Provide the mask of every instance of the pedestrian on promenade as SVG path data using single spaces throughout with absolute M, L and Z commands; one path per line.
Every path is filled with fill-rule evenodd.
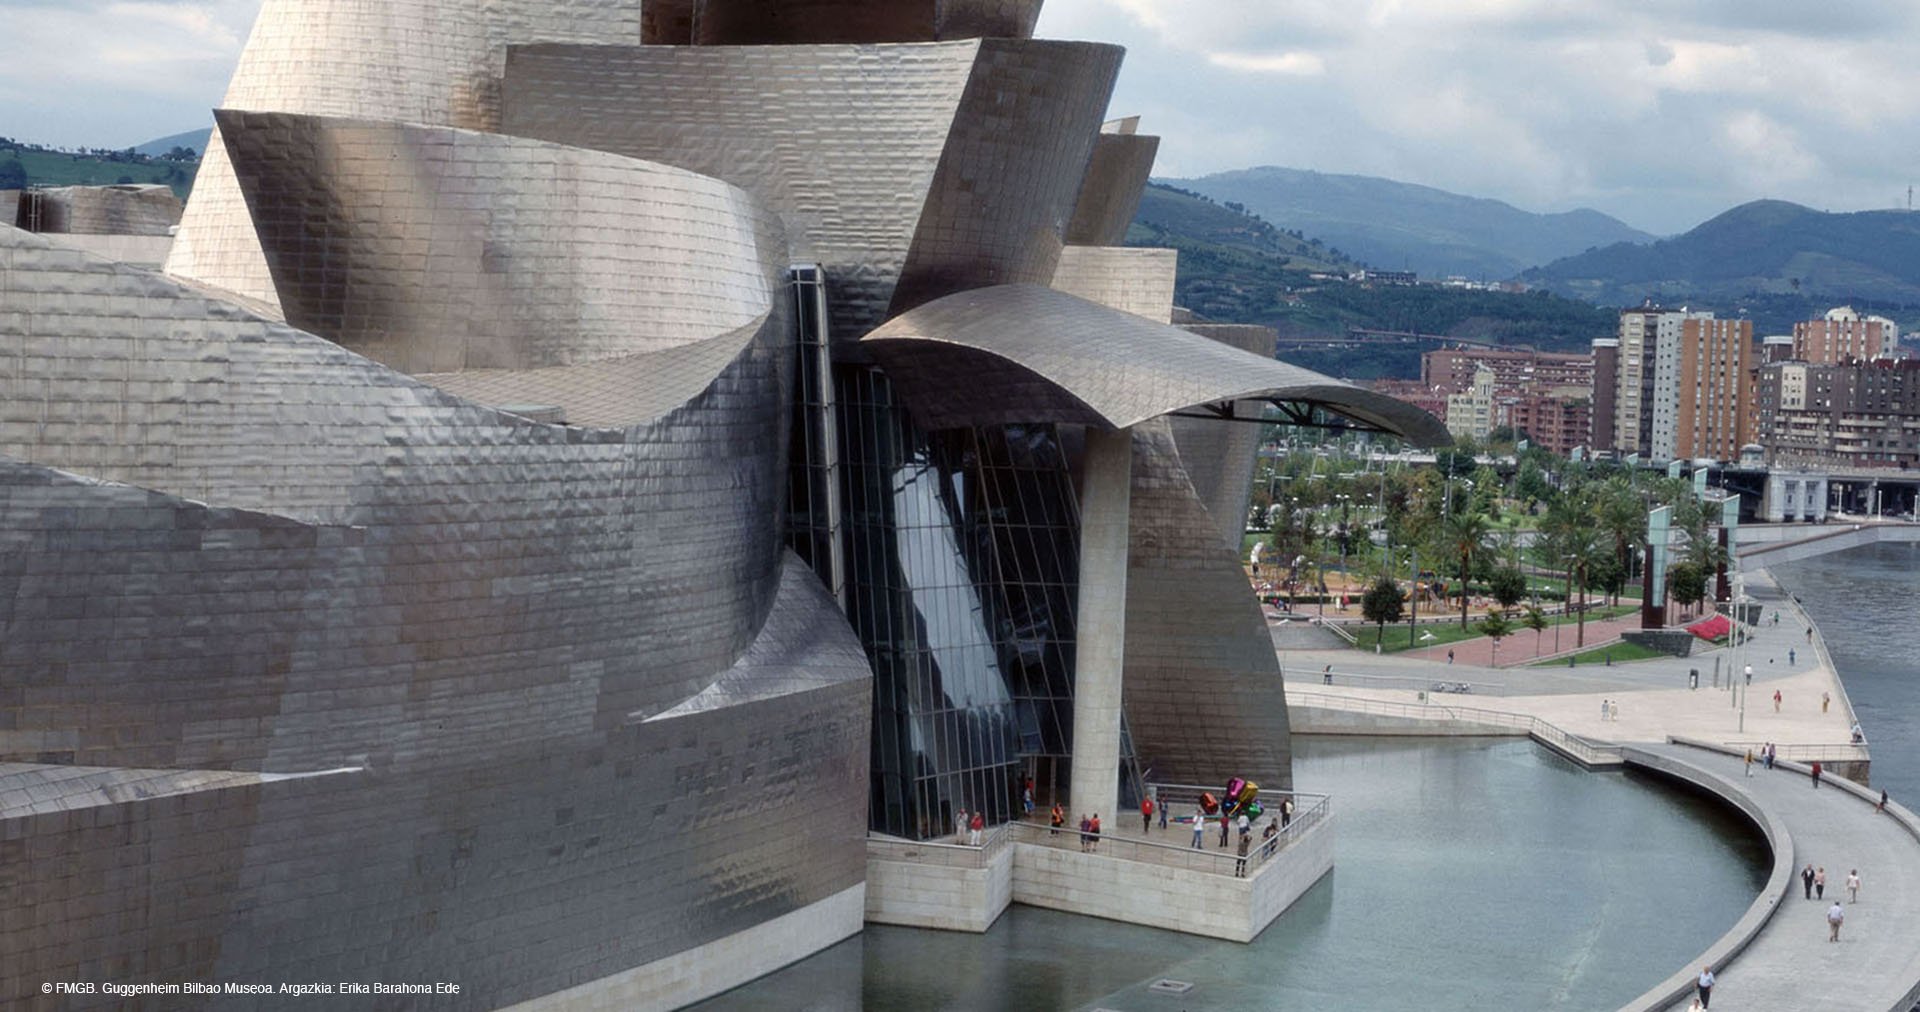
M 1826 692 L 1822 692 L 1821 712 L 1824 714 L 1829 712 L 1830 700 L 1830 694 Z
M 1090 849 L 1096 852 L 1102 831 L 1100 816 L 1096 811 L 1089 823 L 1090 837 Z
M 1276 818 L 1270 818 L 1263 834 L 1264 848 L 1263 846 L 1263 858 L 1271 858 L 1277 846 L 1277 839 L 1279 832 L 1279 826 Z
M 1829 942 L 1838 942 L 1838 936 L 1845 917 L 1844 907 L 1837 901 L 1827 910 L 1827 920 L 1830 930 Z
M 1813 634 L 1813 630 L 1811 626 L 1806 628 L 1806 640 L 1808 643 L 1812 643 Z
M 1155 806 L 1152 797 L 1144 797 L 1140 808 L 1143 820 L 1143 835 L 1147 834 L 1151 828 L 1152 818 Z
M 1777 756 L 1777 746 L 1769 742 L 1767 749 L 1767 765 L 1769 769 L 1774 767 Z
M 1031 817 L 1034 808 L 1033 795 L 1033 778 L 1027 777 L 1023 784 L 1023 795 L 1022 795 L 1024 814 Z
M 1206 816 L 1203 810 L 1196 808 L 1193 821 L 1191 849 L 1203 849 L 1203 838 L 1206 826 Z
M 1289 827 L 1295 808 L 1294 802 L 1290 796 L 1282 800 L 1281 809 L 1281 826 L 1283 829 Z
M 1819 786 L 1823 770 L 1821 763 L 1816 760 L 1811 764 L 1810 773 L 1813 788 L 1817 790 Z
M 1447 652 L 1447 665 L 1453 665 L 1455 657 L 1454 650 L 1450 648 Z
M 1800 875 L 1802 880 L 1804 893 L 1807 900 L 1813 900 L 1812 891 L 1815 872 L 1811 863 L 1808 863 L 1803 869 Z
M 1251 824 L 1247 815 L 1243 813 L 1237 818 L 1237 828 L 1243 846 L 1251 834 Z
M 1609 713 L 1608 718 L 1609 722 L 1618 722 L 1620 708 L 1617 700 L 1613 700 L 1609 702 Z
M 1163 804 L 1158 806 L 1158 825 L 1161 830 L 1165 831 L 1168 827 L 1168 806 Z
M 1686 1012 L 1705 1012 L 1705 1007 L 1701 1003 L 1700 999 L 1697 995 L 1690 999 Z
M 1329 662 L 1323 669 L 1323 684 L 1331 686 L 1333 682 L 1331 670 L 1331 665 Z
M 956 844 L 964 844 L 967 831 L 970 823 L 969 814 L 966 809 L 960 809 L 956 821 Z
M 1776 714 L 1780 712 L 1783 698 L 1781 691 L 1778 688 L 1773 695 L 1773 702 Z
M 1078 821 L 1080 849 L 1083 853 L 1088 852 L 1090 845 L 1091 822 L 1087 815 L 1083 813 Z
M 1064 811 L 1057 801 L 1050 809 L 1050 835 L 1057 835 L 1064 823 Z
M 1861 886 L 1861 881 L 1856 868 L 1849 871 L 1846 881 L 1846 886 L 1850 895 L 1849 903 L 1857 903 L 1857 894 Z
M 1250 836 L 1243 833 L 1239 838 L 1235 871 L 1236 877 L 1244 876 L 1246 868 Z
M 1610 707 L 1607 699 L 1602 699 L 1600 706 L 1600 718 L 1603 722 L 1607 721 Z
M 1797 653 L 1793 648 L 1789 648 L 1789 659 L 1790 665 L 1796 664 Z M 1824 701 L 1823 704 L 1823 713 L 1824 709 Z
M 1744 761 L 1744 765 L 1745 775 L 1750 778 L 1753 774 L 1754 755 L 1753 750 L 1749 747 L 1746 751 Z
M 1228 845 L 1231 828 L 1231 820 L 1227 815 L 1223 804 L 1220 820 L 1219 848 L 1225 849 Z
M 1875 814 L 1884 814 L 1886 806 L 1889 800 L 1887 791 L 1883 788 L 1881 795 L 1875 809 Z
M 971 815 L 969 845 L 977 847 L 981 845 L 982 832 L 984 828 L 984 820 L 983 813 L 976 811 Z
M 1711 992 L 1715 982 L 1715 978 L 1709 966 L 1705 966 L 1696 981 L 1697 997 L 1700 1007 L 1704 1010 L 1710 1007 Z
M 1817 899 L 1824 899 L 1824 889 L 1826 882 L 1826 876 L 1823 865 L 1816 871 L 1815 880 L 1815 895 Z

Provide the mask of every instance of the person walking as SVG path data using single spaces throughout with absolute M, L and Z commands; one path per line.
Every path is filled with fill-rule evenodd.
M 1827 910 L 1827 920 L 1830 930 L 1829 941 L 1837 943 L 1840 930 L 1845 918 L 1844 908 L 1836 898 L 1836 902 Z
M 1218 847 L 1223 849 L 1228 846 L 1231 829 L 1231 820 L 1227 815 L 1224 804 L 1219 820 L 1220 824 L 1220 831 Z
M 1608 718 L 1609 722 L 1617 723 L 1619 718 L 1620 708 L 1617 700 L 1611 700 L 1609 703 L 1609 713 Z
M 1887 790 L 1883 788 L 1878 802 L 1875 807 L 1875 814 L 1884 814 L 1887 803 L 1889 799 Z
M 1144 797 L 1141 803 L 1141 812 L 1143 820 L 1143 835 L 1147 834 L 1150 830 L 1155 806 L 1152 797 Z
M 1811 863 L 1808 863 L 1803 869 L 1800 875 L 1803 883 L 1803 889 L 1806 900 L 1813 900 L 1812 890 L 1815 872 Z
M 1815 760 L 1810 767 L 1810 775 L 1813 788 L 1817 790 L 1819 786 L 1823 770 L 1821 762 Z
M 1279 829 L 1277 818 L 1270 818 L 1263 833 L 1263 857 L 1270 860 L 1277 846 L 1277 840 Z
M 1774 761 L 1774 755 L 1773 744 L 1768 742 L 1763 744 L 1761 755 L 1764 767 L 1769 770 L 1773 769 Z
M 1746 751 L 1744 759 L 1744 768 L 1746 777 L 1752 778 L 1753 773 L 1754 755 L 1753 750 L 1749 747 Z
M 1294 803 L 1291 797 L 1283 798 L 1281 806 L 1281 825 L 1282 829 L 1289 827 L 1295 808 Z
M 971 846 L 977 847 L 981 845 L 982 833 L 985 824 L 982 811 L 975 811 L 972 816 L 970 827 L 969 842 Z
M 1242 833 L 1237 846 L 1237 857 L 1235 869 L 1235 877 L 1242 877 L 1245 873 L 1249 848 L 1250 835 Z
M 1805 636 L 1808 643 L 1812 643 L 1813 634 L 1813 630 L 1811 626 L 1806 628 Z
M 1849 871 L 1845 884 L 1850 896 L 1849 903 L 1857 903 L 1857 895 L 1861 885 L 1861 881 L 1856 868 Z
M 1711 992 L 1715 982 L 1715 978 L 1709 966 L 1705 966 L 1696 980 L 1697 996 L 1700 1006 L 1704 1010 L 1710 1007 Z
M 1050 835 L 1057 836 L 1064 823 L 1064 813 L 1061 805 L 1057 802 L 1052 805 L 1050 812 Z
M 1158 811 L 1158 825 L 1161 830 L 1165 831 L 1168 827 L 1168 806 L 1164 805 L 1157 805 Z
M 1453 665 L 1455 657 L 1454 650 L 1450 648 L 1447 652 L 1447 665 Z
M 1091 823 L 1088 817 L 1083 813 L 1078 822 L 1080 850 L 1084 853 L 1089 850 Z
M 1609 701 L 1603 698 L 1600 704 L 1600 718 L 1603 722 L 1607 721 L 1610 707 Z
M 1102 830 L 1100 815 L 1096 812 L 1090 821 L 1089 827 L 1090 831 L 1090 850 L 1097 852 Z
M 1203 849 L 1203 839 L 1206 826 L 1206 816 L 1203 810 L 1196 808 L 1193 821 L 1191 849 Z
M 1782 692 L 1777 688 L 1772 698 L 1776 713 L 1780 712 L 1783 699 Z
M 1824 889 L 1826 882 L 1826 876 L 1823 865 L 1816 871 L 1815 878 L 1815 895 L 1816 899 L 1824 899 Z
M 1794 648 L 1789 648 L 1789 662 L 1791 666 L 1797 663 L 1797 656 Z M 1823 712 L 1825 712 L 1825 707 L 1826 703 L 1825 698 L 1825 693 L 1823 693 Z

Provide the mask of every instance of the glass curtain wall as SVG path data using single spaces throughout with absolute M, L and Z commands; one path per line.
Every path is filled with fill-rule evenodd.
M 1044 806 L 1047 781 L 1065 784 L 1065 761 L 1070 753 L 1074 591 L 1077 573 L 1078 515 L 1066 454 L 1052 425 L 1032 425 L 926 432 L 913 425 L 882 372 L 844 365 L 836 370 L 844 475 L 849 617 L 868 649 L 875 676 L 871 825 L 880 832 L 923 839 L 956 832 L 959 812 L 983 812 L 989 824 L 1019 817 L 1026 778 L 1040 774 L 1035 803 Z

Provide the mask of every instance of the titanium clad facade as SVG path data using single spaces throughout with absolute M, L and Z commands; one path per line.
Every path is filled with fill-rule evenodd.
M 821 264 L 832 292 L 830 332 L 838 349 L 906 307 L 960 289 L 1013 281 L 1047 284 L 1053 277 L 1065 228 L 1118 66 L 1120 49 L 1097 44 L 993 39 L 920 45 L 729 47 L 516 46 L 508 53 L 504 132 L 677 165 L 739 185 L 784 217 L 796 260 Z
M 1268 791 L 1292 789 L 1290 729 L 1283 682 L 1265 621 L 1236 555 L 1220 545 L 1217 530 L 1184 471 L 1166 419 L 1157 419 L 1134 428 L 1124 674 L 1125 706 L 1140 764 L 1153 768 L 1155 779 L 1204 784 L 1223 783 L 1233 775 L 1254 778 Z
M 1170 321 L 1174 296 L 1177 256 L 1175 250 L 1126 247 L 1067 246 L 1063 249 L 1060 262 L 1051 284 L 1052 289 L 1162 323 Z
M 779 546 L 790 350 L 783 302 L 770 300 L 733 359 L 683 405 L 643 423 L 610 430 L 545 425 L 471 404 L 312 337 L 169 282 L 9 232 L 0 237 L 0 317 L 20 371 L 8 371 L 0 426 L 0 507 L 9 551 L 0 554 L 0 685 L 0 757 L 38 765 L 263 771 L 260 784 L 211 783 L 176 797 L 83 804 L 63 813 L 0 808 L 11 871 L 30 884 L 0 937 L 0 986 L 19 994 L 41 979 L 456 979 L 464 990 L 444 1007 L 486 1007 L 526 999 L 655 962 L 843 893 L 861 882 L 870 676 L 859 647 L 823 590 Z M 779 277 L 771 252 L 753 268 Z
M 405 372 L 420 374 L 480 369 L 527 370 L 603 362 L 681 347 L 747 326 L 766 315 L 782 285 L 768 265 L 784 263 L 785 243 L 778 220 L 737 188 L 690 172 L 613 155 L 464 130 L 275 113 L 216 113 L 290 323 Z
M 1041 0 L 696 0 L 691 39 L 696 45 L 746 45 L 927 42 L 983 37 L 1030 38 L 1041 8 Z
M 633 43 L 641 38 L 641 2 L 632 0 L 264 0 L 222 103 L 222 108 L 362 118 L 480 130 L 499 129 L 500 83 L 506 45 L 525 41 Z M 167 265 L 167 272 L 223 288 L 273 306 L 277 296 L 217 128 L 207 150 Z
M 1156 156 L 1160 137 L 1116 131 L 1116 125 L 1129 122 L 1124 120 L 1108 124 L 1098 137 L 1064 239 L 1069 245 L 1118 247 L 1123 244 L 1127 230 L 1137 211 Z
M 1220 544 L 1237 559 L 1241 555 L 1255 460 L 1262 425 L 1226 422 L 1173 415 L 1169 419 L 1180 462 L 1195 492 L 1220 532 Z M 1273 357 L 1278 334 L 1270 328 L 1254 325 L 1222 324 L 1186 324 L 1182 329 L 1266 359 Z M 1236 411 L 1241 417 L 1259 418 L 1263 406 L 1256 402 L 1241 402 Z

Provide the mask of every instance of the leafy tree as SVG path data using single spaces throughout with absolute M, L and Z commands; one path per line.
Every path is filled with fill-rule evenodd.
M 1521 623 L 1527 628 L 1536 632 L 1536 654 L 1540 650 L 1541 640 L 1541 635 L 1548 626 L 1549 622 L 1542 610 L 1536 606 L 1529 606 L 1526 610 Z
M 1439 533 L 1446 549 L 1460 559 L 1459 572 L 1461 583 L 1461 629 L 1468 628 L 1468 582 L 1471 577 L 1473 558 L 1482 546 L 1489 528 L 1486 516 L 1477 513 L 1461 512 L 1450 516 Z
M 1494 571 L 1490 579 L 1490 592 L 1503 609 L 1511 609 L 1526 596 L 1528 590 L 1527 579 L 1524 573 L 1517 568 L 1507 566 Z
M 1493 641 L 1493 656 L 1497 662 L 1498 648 L 1500 640 L 1514 631 L 1515 627 L 1511 621 L 1503 615 L 1498 613 L 1490 613 L 1476 625 L 1478 630 Z
M 1673 599 L 1684 606 L 1698 605 L 1705 598 L 1707 578 L 1705 569 L 1690 561 L 1685 561 L 1672 566 L 1668 572 L 1668 588 Z
M 1397 585 L 1389 576 L 1381 575 L 1368 589 L 1362 599 L 1362 612 L 1366 620 L 1375 621 L 1378 627 L 1376 643 L 1384 638 L 1384 624 L 1398 622 L 1403 612 L 1403 598 Z

